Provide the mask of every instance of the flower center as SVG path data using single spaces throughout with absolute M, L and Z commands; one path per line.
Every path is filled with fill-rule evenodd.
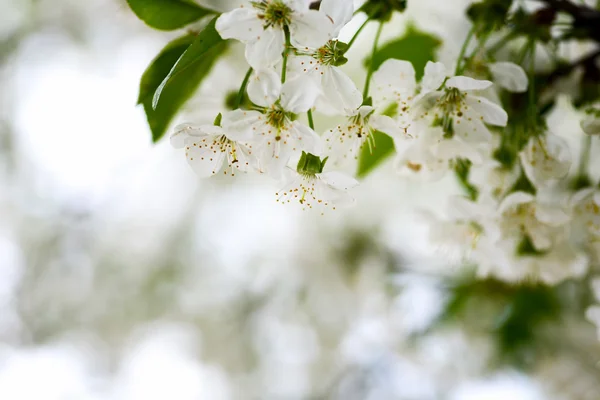
M 345 64 L 348 60 L 344 56 L 344 55 L 348 48 L 347 44 L 336 40 L 330 40 L 326 45 L 318 49 L 313 56 L 323 65 L 332 66 L 340 66 Z
M 276 105 L 270 108 L 266 111 L 266 115 L 267 123 L 278 130 L 278 132 L 286 128 L 290 119 L 290 115 L 280 106 Z
M 293 10 L 281 0 L 264 0 L 260 1 L 252 1 L 251 3 L 256 9 L 260 10 L 258 17 L 264 21 L 264 28 L 266 29 L 273 26 L 281 28 L 290 24 Z

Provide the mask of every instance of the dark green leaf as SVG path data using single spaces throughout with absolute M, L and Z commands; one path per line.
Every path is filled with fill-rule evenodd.
M 136 15 L 148 25 L 154 28 L 162 30 L 174 30 L 185 26 L 207 15 L 216 13 L 214 11 L 206 9 L 188 0 L 127 0 L 130 7 Z
M 427 33 L 420 31 L 411 25 L 407 30 L 403 37 L 387 43 L 380 48 L 375 55 L 374 60 L 374 70 L 378 69 L 381 64 L 386 60 L 392 58 L 411 61 L 415 69 L 417 80 L 422 77 L 424 68 L 427 62 L 434 59 L 436 50 L 441 43 L 439 39 Z
M 433 36 L 419 31 L 410 25 L 404 36 L 388 43 L 381 47 L 377 52 L 373 60 L 375 70 L 386 60 L 392 58 L 406 60 L 412 62 L 418 79 L 423 75 L 423 70 L 428 60 L 434 60 L 437 47 L 441 44 L 439 40 Z M 393 140 L 387 135 L 378 131 L 374 135 L 376 146 L 372 153 L 367 145 L 364 146 L 359 157 L 359 162 L 357 175 L 361 177 L 365 176 L 377 166 L 386 158 L 392 154 L 394 149 Z M 385 111 L 393 112 L 393 107 Z
M 224 53 L 228 43 L 221 39 L 214 27 L 215 18 L 203 31 L 196 36 L 192 44 L 188 47 L 167 76 L 157 88 L 153 96 L 149 95 L 151 89 L 150 85 L 142 101 L 152 133 L 154 143 L 158 141 L 164 134 L 171 120 L 182 106 L 196 90 L 199 85 L 208 74 L 218 57 Z M 155 83 L 158 79 L 158 73 L 151 82 Z
M 359 157 L 357 177 L 364 177 L 369 173 L 391 154 L 393 153 L 394 145 L 392 138 L 386 134 L 378 131 L 373 133 L 373 138 L 375 142 L 375 147 L 371 150 L 367 144 L 364 145 Z
M 149 99 L 151 102 L 156 90 L 168 75 L 178 60 L 189 46 L 194 42 L 197 35 L 189 34 L 172 41 L 166 45 L 150 64 L 143 74 L 140 84 L 140 89 L 138 99 L 138 105 Z

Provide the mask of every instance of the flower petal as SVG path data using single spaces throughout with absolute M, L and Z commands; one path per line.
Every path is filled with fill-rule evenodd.
M 338 37 L 340 31 L 352 18 L 354 10 L 353 1 L 345 0 L 322 0 L 319 11 L 326 14 L 333 22 L 333 26 L 332 37 Z
M 173 147 L 177 149 L 183 148 L 186 144 L 188 138 L 193 135 L 196 136 L 200 136 L 205 135 L 198 126 L 188 123 L 184 123 L 176 126 L 173 133 L 170 138 L 170 142 Z
M 222 120 L 222 125 L 227 137 L 233 140 L 240 141 L 247 141 L 253 139 L 254 129 L 264 118 L 263 114 L 257 111 L 251 110 L 245 110 L 237 109 L 224 114 Z
M 495 83 L 509 91 L 514 92 L 524 92 L 527 90 L 528 82 L 528 78 L 526 73 L 519 65 L 509 62 L 497 62 L 489 65 L 490 72 Z
M 327 67 L 322 76 L 323 95 L 330 105 L 340 113 L 348 114 L 350 112 L 357 109 L 361 105 L 363 101 L 362 95 L 354 83 L 340 68 L 334 66 L 332 67 Z
M 428 92 L 437 90 L 441 86 L 448 75 L 448 72 L 444 64 L 438 62 L 434 62 L 428 61 L 425 67 L 424 74 L 422 81 L 423 92 Z
M 340 172 L 334 171 L 318 174 L 316 176 L 328 185 L 338 190 L 346 191 L 358 185 L 359 183 L 356 179 Z
M 247 92 L 251 101 L 256 104 L 263 107 L 267 107 L 275 103 L 279 97 L 282 88 L 280 77 L 278 73 L 271 69 L 262 69 L 254 72 L 247 86 Z
M 465 99 L 466 104 L 481 116 L 486 123 L 497 126 L 506 126 L 508 119 L 506 111 L 496 104 L 483 97 L 471 95 L 467 95 Z
M 223 39 L 236 39 L 245 42 L 252 42 L 258 39 L 263 33 L 263 26 L 262 22 L 259 18 L 256 10 L 251 8 L 237 8 L 231 11 L 221 14 L 216 22 L 216 29 Z
M 600 118 L 598 118 L 590 116 L 582 120 L 580 124 L 582 129 L 586 134 L 591 135 L 596 135 L 600 134 Z
M 190 143 L 186 148 L 186 157 L 189 164 L 199 177 L 208 177 L 217 173 L 221 168 L 226 157 L 224 153 L 214 149 L 219 149 L 219 143 L 217 143 L 215 138 L 211 138 L 212 143 L 200 142 Z
M 381 132 L 386 134 L 391 137 L 401 139 L 405 137 L 404 131 L 400 127 L 396 121 L 390 117 L 383 115 L 372 115 L 369 119 L 369 125 L 374 129 Z
M 313 106 L 317 98 L 322 94 L 320 86 L 312 79 L 307 79 L 300 76 L 286 81 L 281 90 L 281 106 L 287 111 L 295 113 L 300 113 L 305 112 Z
M 271 67 L 281 60 L 283 51 L 285 47 L 285 37 L 283 32 L 281 29 L 269 28 L 263 31 L 258 39 L 246 45 L 245 54 L 246 59 L 250 65 L 255 69 L 259 69 Z
M 293 121 L 290 127 L 290 133 L 297 138 L 300 149 L 296 150 L 303 150 L 310 153 L 317 155 L 321 154 L 323 150 L 323 146 L 322 142 L 321 137 L 312 130 L 312 129 L 298 121 Z
M 298 48 L 302 48 L 307 47 L 317 49 L 325 45 L 332 37 L 332 32 L 334 28 L 332 20 L 325 14 L 321 12 L 313 10 L 308 10 L 307 12 L 299 13 L 295 13 L 290 25 L 291 41 L 294 46 Z
M 485 80 L 479 80 L 475 79 L 465 76 L 454 76 L 446 81 L 446 87 L 458 89 L 462 91 L 483 90 L 493 85 L 493 83 L 489 81 Z
M 505 197 L 498 207 L 498 213 L 504 213 L 516 207 L 521 204 L 529 203 L 533 202 L 536 198 L 532 194 L 520 191 L 512 193 Z
M 560 226 L 565 224 L 571 220 L 571 218 L 565 211 L 558 207 L 550 205 L 542 204 L 537 203 L 535 210 L 535 215 L 536 219 L 545 224 L 552 226 Z
M 388 59 L 383 63 L 373 75 L 373 85 L 375 90 L 378 90 L 384 93 L 392 93 L 397 92 L 406 95 L 413 95 L 417 86 L 414 67 L 410 62 L 402 60 L 392 59 Z

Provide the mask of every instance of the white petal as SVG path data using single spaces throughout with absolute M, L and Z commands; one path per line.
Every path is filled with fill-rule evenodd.
M 363 100 L 361 92 L 357 88 L 353 81 L 342 71 L 338 67 L 332 66 L 334 67 L 325 67 L 327 68 L 322 77 L 323 95 L 330 105 L 340 113 L 348 114 L 351 110 L 355 110 L 361 105 Z
M 595 306 L 587 309 L 586 314 L 585 314 L 587 319 L 592 322 L 598 326 L 598 338 L 600 341 L 600 306 Z
M 303 78 L 301 75 L 297 77 L 286 81 L 281 90 L 281 106 L 287 111 L 295 113 L 300 113 L 305 112 L 313 106 L 318 96 L 321 95 L 321 90 L 318 84 L 312 79 Z
M 596 189 L 587 187 L 576 192 L 570 197 L 569 202 L 569 206 L 571 207 L 575 207 L 579 205 L 583 202 L 587 200 L 588 197 L 593 196 L 595 195 Z
M 333 38 L 338 37 L 340 31 L 352 18 L 354 10 L 353 0 L 322 0 L 319 11 L 326 14 L 333 22 L 333 29 L 332 34 Z
M 233 140 L 240 141 L 252 140 L 254 132 L 253 128 L 264 118 L 263 114 L 257 111 L 251 110 L 245 110 L 237 109 L 224 114 L 222 120 L 222 125 L 227 137 Z
M 374 108 L 371 106 L 364 105 L 355 110 L 355 112 L 349 115 L 352 116 L 359 115 L 361 119 L 365 120 L 364 119 L 369 116 L 374 112 Z
M 529 193 L 518 191 L 510 194 L 499 204 L 498 211 L 501 213 L 511 210 L 517 206 L 521 204 L 531 203 L 535 200 L 535 196 Z
M 469 220 L 477 218 L 477 208 L 475 204 L 470 200 L 462 196 L 451 196 L 448 201 L 448 206 L 449 212 L 452 217 L 456 219 Z
M 571 220 L 571 218 L 565 211 L 558 207 L 549 205 L 541 204 L 537 204 L 535 210 L 535 215 L 537 220 L 551 226 L 560 226 L 565 224 Z
M 469 143 L 491 144 L 492 137 L 491 133 L 484 123 L 479 120 L 479 116 L 477 116 L 470 121 L 467 119 L 471 116 L 467 113 L 465 118 L 457 119 L 453 125 L 456 136 L 462 140 Z M 460 123 L 456 122 L 460 121 Z
M 581 127 L 584 132 L 589 135 L 595 135 L 600 134 L 600 118 L 592 117 L 587 117 L 581 121 Z
M 288 146 L 281 146 L 280 141 L 271 140 L 265 141 L 260 150 L 259 157 L 259 162 L 260 170 L 267 173 L 272 178 L 279 181 L 283 179 L 283 172 L 290 158 L 291 150 Z
M 317 62 L 313 57 L 309 56 L 297 56 L 290 54 L 288 57 L 287 69 L 288 77 L 292 79 L 297 75 L 307 75 L 319 80 L 320 82 L 321 76 L 321 64 Z M 319 68 L 319 69 L 315 71 L 315 68 Z
M 263 28 L 262 21 L 258 18 L 258 14 L 256 10 L 251 8 L 238 8 L 220 15 L 216 22 L 216 29 L 223 39 L 235 39 L 246 42 L 253 42 L 260 36 L 263 34 Z
M 271 67 L 273 66 L 282 59 L 282 54 L 285 47 L 285 37 L 283 31 L 280 29 L 270 28 L 263 31 L 258 39 L 246 45 L 245 56 L 249 64 L 255 69 L 259 69 Z
M 410 95 L 414 94 L 417 85 L 415 75 L 415 71 L 412 63 L 403 60 L 389 59 L 383 63 L 373 75 L 373 85 L 374 89 L 390 93 L 396 91 L 400 93 Z
M 493 83 L 489 81 L 485 80 L 479 80 L 464 76 L 454 76 L 446 81 L 446 87 L 458 89 L 462 91 L 483 90 L 493 85 Z
M 372 115 L 369 119 L 369 124 L 372 128 L 376 130 L 384 133 L 388 135 L 393 138 L 397 138 L 401 139 L 405 137 L 404 131 L 400 127 L 396 121 L 390 117 L 383 115 Z
M 428 61 L 425 67 L 424 74 L 422 81 L 423 92 L 427 92 L 437 90 L 442 84 L 448 75 L 448 72 L 444 64 L 438 62 L 434 62 Z
M 204 142 L 190 143 L 186 148 L 186 156 L 189 164 L 199 177 L 208 177 L 217 173 L 222 167 L 223 162 L 226 157 L 224 153 L 213 150 L 219 148 L 219 144 L 212 137 L 212 150 L 209 145 Z
M 263 107 L 268 107 L 276 102 L 281 92 L 281 80 L 279 74 L 272 69 L 260 69 L 262 70 L 255 71 L 251 77 L 247 87 L 247 92 L 251 101 L 256 104 Z
M 526 73 L 519 65 L 509 62 L 498 62 L 488 65 L 493 78 L 494 83 L 495 83 L 509 91 L 514 92 L 524 92 L 527 90 L 528 82 L 528 78 Z
M 203 135 L 202 131 L 196 126 L 192 124 L 188 123 L 184 123 L 176 126 L 173 133 L 170 138 L 170 142 L 173 147 L 177 149 L 182 148 L 186 145 L 186 142 L 192 133 L 194 133 L 199 136 L 199 135 Z
M 486 123 L 497 126 L 506 126 L 508 119 L 506 111 L 496 104 L 483 97 L 471 95 L 466 95 L 465 101 L 469 107 L 470 107 L 481 116 Z
M 336 189 L 346 191 L 358 185 L 359 183 L 356 179 L 340 172 L 332 171 L 333 172 L 328 172 L 317 175 L 323 182 L 332 187 Z
M 296 150 L 302 150 L 311 153 L 315 155 L 320 155 L 323 150 L 323 146 L 322 142 L 321 137 L 314 132 L 311 128 L 305 125 L 298 121 L 293 121 L 290 128 L 290 133 L 297 138 L 300 148 Z
M 455 139 L 447 139 L 439 142 L 439 143 L 433 150 L 435 155 L 440 159 L 445 160 L 449 160 L 457 158 L 465 158 L 478 165 L 483 162 L 483 158 L 479 151 L 471 144 L 465 143 Z
M 545 135 L 531 138 L 525 147 L 520 153 L 520 157 L 525 172 L 528 178 L 536 185 L 544 185 L 562 178 L 568 174 L 571 166 L 571 154 L 568 144 L 561 138 L 551 133 Z
M 332 37 L 332 32 L 334 28 L 332 20 L 325 14 L 315 10 L 311 10 L 301 13 L 295 13 L 290 24 L 291 42 L 295 47 L 300 48 L 308 47 L 317 49 L 325 45 Z

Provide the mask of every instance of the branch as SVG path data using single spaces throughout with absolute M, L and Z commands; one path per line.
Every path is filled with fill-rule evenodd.
M 572 16 L 574 19 L 573 27 L 577 29 L 586 29 L 588 33 L 587 37 L 597 42 L 600 42 L 600 11 L 585 5 L 575 4 L 568 0 L 537 0 L 546 4 L 550 8 L 556 11 L 564 12 Z

